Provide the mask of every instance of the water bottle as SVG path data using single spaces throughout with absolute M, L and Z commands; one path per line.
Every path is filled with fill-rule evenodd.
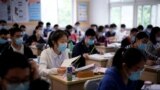
M 72 81 L 72 67 L 67 67 L 67 81 Z

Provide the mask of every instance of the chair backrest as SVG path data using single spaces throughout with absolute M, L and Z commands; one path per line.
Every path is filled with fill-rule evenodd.
M 97 78 L 99 79 L 95 79 L 87 80 L 84 85 L 84 90 L 97 90 L 98 88 L 98 86 L 102 78 Z

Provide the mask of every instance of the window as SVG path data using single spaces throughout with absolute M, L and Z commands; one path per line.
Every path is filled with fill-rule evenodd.
M 127 5 L 129 6 L 116 7 L 112 7 L 111 10 L 110 18 L 111 16 L 110 23 L 114 23 L 118 25 L 119 26 L 121 24 L 126 24 L 127 28 L 129 28 L 133 27 L 133 6 L 132 5 Z
M 110 0 L 110 3 L 114 3 L 121 2 L 133 2 L 135 0 Z
M 120 25 L 120 21 L 121 17 L 120 19 L 121 11 L 120 7 L 112 7 L 111 9 L 111 13 L 110 17 L 111 15 L 110 23 L 115 23 L 116 25 Z
M 72 0 L 58 0 L 58 22 L 61 26 L 65 26 L 69 24 L 72 24 Z
M 72 7 L 73 2 L 72 1 L 74 0 L 41 0 L 41 17 L 42 21 L 46 22 L 44 23 L 48 22 L 51 22 L 52 26 L 53 25 L 58 23 L 59 25 L 64 27 L 65 26 L 69 24 L 72 24 L 72 18 L 73 20 L 72 15 L 73 17 L 72 12 L 73 12 Z
M 146 5 L 142 6 L 138 6 L 138 23 L 136 24 L 146 26 L 149 24 L 151 24 L 151 6 L 149 5 Z

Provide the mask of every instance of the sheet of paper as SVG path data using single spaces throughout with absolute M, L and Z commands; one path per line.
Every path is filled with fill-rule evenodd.
M 155 90 L 160 90 L 160 85 L 158 84 L 152 84 L 154 85 L 150 85 L 149 88 L 149 90 Z M 142 90 L 148 90 L 148 89 L 145 89 L 146 86 L 144 85 L 142 88 Z
M 150 68 L 156 69 L 160 69 L 160 65 L 155 65 Z
M 93 68 L 95 67 L 95 64 L 90 64 L 88 65 L 87 65 L 83 67 L 75 69 L 75 72 L 81 71 Z
M 65 59 L 61 65 L 61 67 L 67 67 L 71 66 L 72 62 L 73 62 L 80 58 L 80 56 L 75 57 L 70 59 Z
M 95 54 L 89 55 L 89 59 L 94 60 L 106 60 L 111 59 L 114 55 L 114 53 L 106 53 L 102 55 L 100 54 Z
M 107 68 L 101 67 L 97 67 L 92 71 L 95 73 L 106 73 L 104 72 L 108 69 Z

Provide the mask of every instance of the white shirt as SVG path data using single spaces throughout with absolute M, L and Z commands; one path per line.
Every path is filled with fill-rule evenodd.
M 18 52 L 19 53 L 24 54 L 24 45 L 21 45 L 21 46 L 20 50 L 17 50 L 11 43 L 11 47 L 12 47 L 14 52 Z
M 59 55 L 56 54 L 52 48 L 48 48 L 44 50 L 43 50 L 40 56 L 40 59 L 39 72 L 42 77 L 45 77 L 51 74 L 57 74 L 57 68 L 59 68 L 64 60 L 69 58 L 68 55 L 67 51 L 63 52 Z

